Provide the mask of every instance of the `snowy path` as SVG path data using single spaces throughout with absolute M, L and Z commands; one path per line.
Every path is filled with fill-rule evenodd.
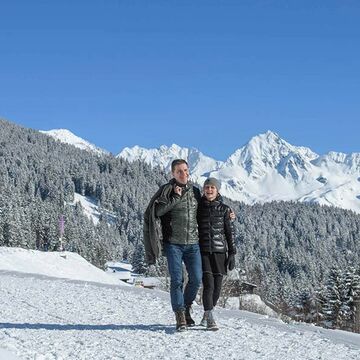
M 245 312 L 221 310 L 217 312 L 218 322 L 221 327 L 219 332 L 208 332 L 197 327 L 184 333 L 174 333 L 173 315 L 170 309 L 168 294 L 156 291 L 47 278 L 9 272 L 0 272 L 1 301 L 0 348 L 10 351 L 21 359 L 49 360 L 54 359 L 219 359 L 335 359 L 360 359 L 360 335 L 336 331 L 328 331 L 305 325 L 287 325 L 276 320 Z M 200 307 L 195 307 L 194 318 L 199 321 L 202 313 Z

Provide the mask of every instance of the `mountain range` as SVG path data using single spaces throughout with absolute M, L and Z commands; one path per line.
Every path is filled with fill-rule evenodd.
M 352 210 L 360 214 L 360 153 L 347 154 L 338 152 L 330 152 L 324 155 L 317 154 L 307 147 L 295 146 L 282 139 L 279 135 L 271 131 L 252 137 L 249 142 L 237 150 L 225 161 L 219 161 L 205 155 L 196 148 L 181 147 L 175 144 L 169 146 L 163 145 L 156 149 L 148 149 L 138 146 L 124 148 L 117 156 L 132 162 L 140 159 L 153 167 L 158 166 L 169 172 L 172 160 L 176 158 L 184 158 L 189 164 L 192 181 L 201 186 L 206 178 L 210 176 L 215 177 L 221 181 L 221 194 L 231 199 L 251 204 L 258 202 L 262 203 L 272 201 L 291 201 L 310 202 L 338 207 Z M 101 154 L 109 153 L 76 136 L 67 130 L 52 130 L 45 133 L 56 138 L 61 141 Z

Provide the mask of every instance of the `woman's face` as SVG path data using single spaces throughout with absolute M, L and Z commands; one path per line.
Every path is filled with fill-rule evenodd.
M 217 188 L 213 185 L 205 185 L 204 188 L 204 194 L 207 200 L 212 201 L 216 199 L 218 193 Z

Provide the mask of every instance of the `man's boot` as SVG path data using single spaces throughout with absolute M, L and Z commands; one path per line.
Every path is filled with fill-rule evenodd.
M 185 312 L 186 323 L 188 327 L 192 327 L 195 326 L 195 321 L 192 319 L 191 314 L 192 308 L 191 310 L 191 305 L 186 305 Z
M 184 331 L 187 329 L 187 325 L 185 315 L 185 311 L 183 310 L 179 310 L 175 312 L 176 320 L 176 331 Z

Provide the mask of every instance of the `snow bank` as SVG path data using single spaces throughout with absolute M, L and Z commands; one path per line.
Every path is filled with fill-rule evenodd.
M 239 309 L 253 312 L 265 315 L 276 318 L 280 318 L 280 316 L 263 301 L 259 295 L 255 294 L 243 294 L 240 298 L 236 297 L 230 297 L 226 302 L 226 308 L 231 309 Z
M 67 252 L 44 252 L 33 250 L 29 250 L 18 248 L 14 248 L 0 247 L 0 271 L 10 271 L 31 274 L 35 274 L 52 277 L 101 283 L 115 285 L 120 285 L 125 284 L 110 276 L 100 269 L 92 265 L 79 255 L 75 253 Z

